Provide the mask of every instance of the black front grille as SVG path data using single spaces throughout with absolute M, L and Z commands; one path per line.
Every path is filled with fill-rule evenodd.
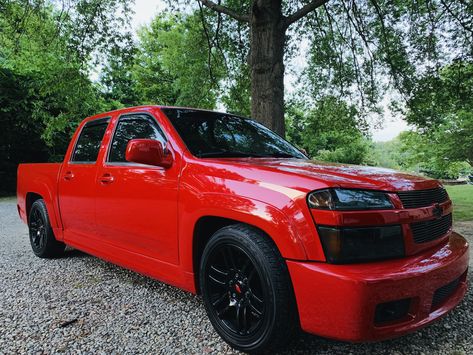
M 451 295 L 456 291 L 460 283 L 460 281 L 461 277 L 458 277 L 458 278 L 447 284 L 441 287 L 436 290 L 433 296 L 432 303 L 432 309 L 436 308 L 440 305 Z
M 448 194 L 444 188 L 435 188 L 437 189 L 420 190 L 397 192 L 397 193 L 402 203 L 404 208 L 413 208 L 426 207 L 431 205 L 435 203 L 440 203 L 446 201 L 448 198 Z
M 452 215 L 448 214 L 438 219 L 422 222 L 413 223 L 410 225 L 412 232 L 414 241 L 417 243 L 423 243 L 427 242 L 432 241 L 441 237 L 448 232 L 452 225 Z

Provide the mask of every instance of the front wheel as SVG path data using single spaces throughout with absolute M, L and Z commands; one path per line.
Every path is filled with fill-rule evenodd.
M 35 255 L 41 258 L 54 258 L 62 256 L 66 245 L 56 240 L 51 227 L 48 214 L 44 200 L 38 199 L 32 204 L 28 218 L 29 236 L 32 249 Z
M 262 232 L 249 226 L 239 224 L 222 228 L 213 235 L 204 249 L 200 269 L 200 285 L 206 310 L 212 324 L 221 337 L 233 348 L 247 352 L 258 352 L 279 349 L 293 339 L 298 322 L 292 286 L 286 264 L 273 242 Z

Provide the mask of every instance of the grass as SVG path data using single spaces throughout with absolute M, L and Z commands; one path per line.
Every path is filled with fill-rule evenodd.
M 458 185 L 454 186 L 446 186 L 446 188 L 450 197 L 453 202 L 454 208 L 454 219 L 457 221 L 473 221 L 473 185 Z

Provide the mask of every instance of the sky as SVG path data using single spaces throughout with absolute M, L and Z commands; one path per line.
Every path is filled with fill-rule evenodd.
M 166 7 L 166 0 L 135 0 L 134 9 L 135 13 L 131 23 L 135 33 L 141 26 L 149 24 L 152 18 Z M 378 129 L 371 128 L 372 137 L 374 141 L 387 141 L 392 139 L 397 136 L 400 132 L 408 129 L 407 123 L 398 117 L 393 117 L 386 108 L 385 111 L 385 120 L 382 128 Z M 296 65 L 303 67 L 306 56 L 300 56 L 300 58 L 295 58 Z M 286 86 L 289 86 L 289 92 L 291 89 L 292 83 L 296 79 L 290 76 L 289 75 L 286 81 Z

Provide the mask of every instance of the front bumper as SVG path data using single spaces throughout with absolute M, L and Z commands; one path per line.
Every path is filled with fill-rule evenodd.
M 452 233 L 448 242 L 442 247 L 425 251 L 421 254 L 401 259 L 369 263 L 345 265 L 334 265 L 317 262 L 307 262 L 287 261 L 295 293 L 302 330 L 307 332 L 330 338 L 354 342 L 373 341 L 396 337 L 415 330 L 434 321 L 454 308 L 462 299 L 466 291 L 466 274 L 468 266 L 468 242 L 457 233 Z M 405 317 L 385 323 L 374 323 L 377 304 L 411 298 L 409 310 Z M 459 278 L 459 283 L 440 304 L 432 305 L 435 291 Z

